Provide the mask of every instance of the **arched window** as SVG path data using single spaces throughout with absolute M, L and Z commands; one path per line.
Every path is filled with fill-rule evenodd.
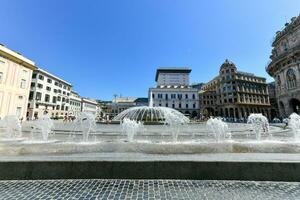
M 296 86 L 296 77 L 295 73 L 293 69 L 289 69 L 286 74 L 287 83 L 287 87 L 290 88 L 295 88 Z

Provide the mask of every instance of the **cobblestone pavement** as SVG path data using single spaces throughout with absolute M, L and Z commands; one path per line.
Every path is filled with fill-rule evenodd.
M 109 180 L 91 179 L 89 180 L 44 180 L 22 181 L 0 181 L 0 199 L 44 199 L 130 199 L 204 199 L 252 199 L 250 200 L 258 199 L 269 200 L 280 199 L 300 199 L 300 183 L 274 182 L 259 182 L 237 181 L 220 181 L 176 180 Z

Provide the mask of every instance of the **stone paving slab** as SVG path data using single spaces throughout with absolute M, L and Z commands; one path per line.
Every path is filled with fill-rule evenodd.
M 131 180 L 109 179 L 68 179 L 66 180 L 32 180 L 0 181 L 0 199 L 26 199 L 30 200 L 39 199 L 123 199 L 199 199 L 220 199 L 253 200 L 258 199 L 267 200 L 300 199 L 300 182 L 295 183 L 285 182 L 260 182 L 238 181 L 216 181 L 182 180 Z

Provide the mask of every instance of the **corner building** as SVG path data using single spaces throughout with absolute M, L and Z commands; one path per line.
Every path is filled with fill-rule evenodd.
M 245 119 L 252 113 L 261 113 L 270 119 L 270 104 L 268 90 L 265 78 L 256 76 L 254 74 L 238 71 L 234 63 L 230 62 L 229 60 L 225 60 L 225 62 L 221 66 L 219 71 L 219 75 L 209 82 L 202 87 L 202 90 L 199 95 L 200 101 L 201 114 L 206 117 L 211 116 L 219 116 L 229 118 L 241 119 Z
M 276 97 L 278 104 L 279 109 L 279 113 L 282 118 L 288 117 L 293 112 L 300 114 L 300 16 L 292 18 L 290 23 L 285 23 L 285 28 L 281 31 L 277 31 L 275 38 L 272 44 L 273 49 L 270 57 L 271 61 L 265 70 L 275 79 L 275 87 Z

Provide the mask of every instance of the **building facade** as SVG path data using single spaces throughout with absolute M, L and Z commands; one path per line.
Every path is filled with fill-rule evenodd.
M 282 118 L 287 117 L 294 112 L 300 114 L 300 16 L 292 18 L 290 23 L 286 23 L 285 27 L 282 31 L 278 31 L 272 44 L 273 49 L 270 58 L 271 60 L 269 64 L 266 69 L 269 74 L 275 79 L 276 96 L 279 108 L 279 113 Z
M 84 112 L 89 113 L 96 116 L 98 111 L 98 102 L 95 100 L 87 98 L 81 98 L 81 111 Z
M 275 82 L 271 82 L 269 83 L 268 84 L 268 89 L 270 102 L 271 108 L 271 119 L 278 118 L 280 116 L 279 113 L 278 105 L 276 95 L 276 91 Z
M 21 119 L 26 117 L 28 100 L 32 74 L 32 71 L 36 69 L 34 62 L 26 58 L 20 54 L 16 52 L 9 49 L 2 45 L 0 45 L 0 119 L 8 115 L 15 115 Z
M 33 120 L 31 119 L 36 119 L 43 115 L 44 113 L 48 113 L 49 116 L 53 118 L 63 118 L 69 115 L 71 89 L 72 85 L 69 83 L 46 71 L 39 68 L 32 73 L 32 80 L 30 88 L 27 118 Z
M 80 114 L 82 105 L 81 104 L 81 97 L 78 95 L 79 94 L 73 91 L 71 91 L 70 96 L 70 103 L 69 116 L 74 117 L 76 117 Z
M 202 90 L 199 94 L 201 111 L 201 115 L 208 117 L 211 116 L 218 116 L 235 119 L 245 119 L 252 113 L 261 113 L 269 118 L 271 117 L 270 112 L 270 104 L 267 84 L 266 83 L 266 79 L 261 77 L 255 76 L 254 74 L 243 72 L 237 71 L 235 64 L 227 60 L 220 67 L 219 75 L 209 82 L 202 87 Z
M 174 108 L 175 109 L 190 117 L 194 118 L 199 116 L 199 100 L 198 89 L 194 88 L 189 85 L 189 75 L 192 69 L 186 68 L 158 68 L 156 74 L 155 80 L 157 84 L 155 88 L 149 88 L 149 100 L 153 105 L 151 106 L 158 106 Z

